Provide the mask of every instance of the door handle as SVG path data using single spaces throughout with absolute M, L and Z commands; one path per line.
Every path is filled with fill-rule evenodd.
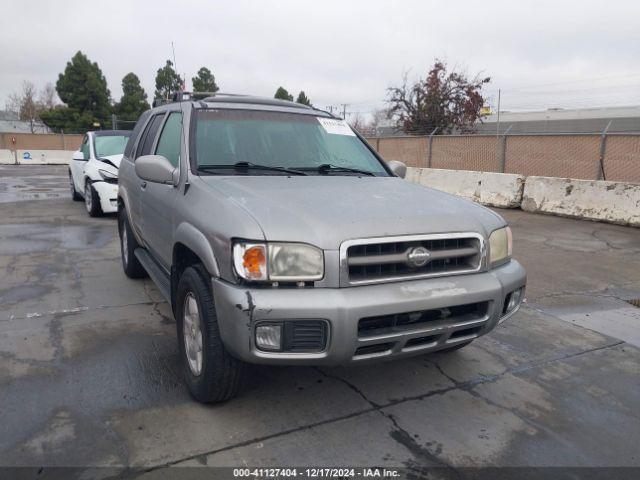
M 147 185 L 147 182 L 146 181 L 142 181 L 140 185 L 142 189 L 145 189 Z

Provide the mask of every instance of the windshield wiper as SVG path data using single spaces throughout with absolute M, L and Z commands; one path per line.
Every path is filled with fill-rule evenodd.
M 355 173 L 372 176 L 376 176 L 374 172 L 347 167 L 343 167 L 330 164 L 322 164 L 317 167 L 318 172 L 326 174 L 330 172 L 348 172 Z
M 282 167 L 256 164 L 249 162 L 238 162 L 234 164 L 222 165 L 202 165 L 198 166 L 198 171 L 208 171 L 212 170 L 225 169 L 246 170 L 251 169 L 271 171 L 276 171 L 296 175 L 309 175 L 303 171 Z

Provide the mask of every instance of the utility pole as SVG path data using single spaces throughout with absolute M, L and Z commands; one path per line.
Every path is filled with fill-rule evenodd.
M 348 104 L 342 104 L 343 109 L 342 116 L 343 119 L 346 119 L 346 108 Z
M 501 96 L 501 91 L 499 88 L 498 92 L 498 96 L 497 115 L 497 125 L 496 136 L 499 136 L 500 120 L 500 116 Z

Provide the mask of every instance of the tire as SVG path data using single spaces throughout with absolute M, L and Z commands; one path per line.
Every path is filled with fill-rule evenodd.
M 220 335 L 210 281 L 207 272 L 200 266 L 186 268 L 179 280 L 176 295 L 176 314 L 179 349 L 184 369 L 184 377 L 190 392 L 197 401 L 204 403 L 214 403 L 227 401 L 237 395 L 245 372 L 245 364 L 232 356 L 225 348 Z M 199 367 L 198 371 L 197 353 L 198 345 L 200 346 Z M 192 316 L 194 304 L 197 312 Z M 184 334 L 187 326 L 187 335 Z M 188 356 L 187 351 L 192 353 Z
M 90 217 L 98 217 L 103 215 L 102 208 L 101 208 L 99 195 L 88 179 L 85 184 L 84 198 L 85 202 L 85 206 L 88 213 Z
M 148 275 L 146 271 L 137 258 L 134 253 L 135 249 L 140 247 L 131 229 L 127 216 L 126 210 L 124 208 L 120 210 L 118 218 L 118 226 L 121 250 L 121 257 L 124 273 L 130 278 L 134 279 L 147 277 Z
M 71 171 L 69 169 L 69 175 L 70 189 L 71 197 L 73 201 L 80 201 L 83 199 L 81 195 L 76 190 Z
M 450 347 L 443 349 L 439 350 L 434 353 L 448 353 L 453 352 L 465 347 L 472 343 L 473 340 L 469 340 L 469 341 Z

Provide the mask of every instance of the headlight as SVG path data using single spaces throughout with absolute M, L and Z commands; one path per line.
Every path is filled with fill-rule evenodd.
M 310 245 L 293 243 L 289 244 L 277 243 L 268 245 L 269 253 L 269 279 L 273 281 L 289 281 L 318 280 L 322 279 L 324 272 L 323 252 L 319 249 Z
M 239 242 L 234 245 L 233 254 L 235 269 L 239 276 L 247 280 L 262 281 L 282 281 L 286 282 L 311 281 L 323 279 L 324 273 L 324 260 L 322 250 L 310 245 L 298 243 L 251 243 Z
M 490 267 L 496 266 L 509 260 L 512 254 L 512 235 L 511 230 L 508 226 L 503 228 L 499 229 L 492 232 L 489 238 Z
M 116 180 L 119 178 L 118 177 L 117 173 L 113 173 L 106 170 L 100 169 L 99 168 L 98 172 L 103 179 L 106 180 Z

